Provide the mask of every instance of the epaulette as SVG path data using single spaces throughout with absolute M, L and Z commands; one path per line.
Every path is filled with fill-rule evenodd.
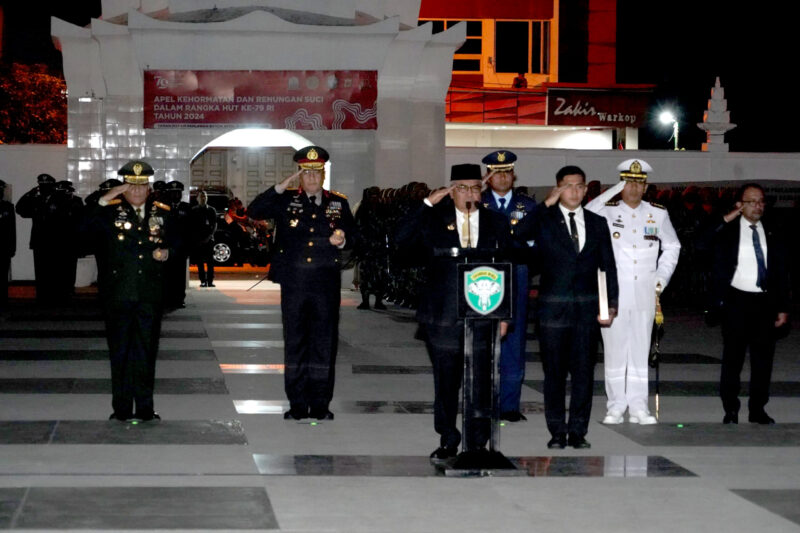
M 607 206 L 618 206 L 619 202 L 619 200 L 615 200 L 613 201 L 609 201 L 604 204 Z
M 338 192 L 339 191 L 330 190 L 329 192 L 342 198 L 347 199 L 347 196 L 342 193 Z
M 159 201 L 154 201 L 153 204 L 154 205 L 157 207 L 158 207 L 167 211 L 171 211 L 171 207 L 170 206 Z
M 121 203 L 122 200 L 119 198 L 115 198 L 110 200 L 106 203 L 106 206 L 116 205 Z
M 667 208 L 661 204 L 650 202 L 650 205 L 659 209 L 666 210 Z

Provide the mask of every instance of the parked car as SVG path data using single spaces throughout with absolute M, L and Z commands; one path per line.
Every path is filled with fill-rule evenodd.
M 255 266 L 266 266 L 269 262 L 269 253 L 272 240 L 272 225 L 265 221 L 256 221 L 247 216 L 245 207 L 239 199 L 235 197 L 227 187 L 204 187 L 208 200 L 208 204 L 215 208 L 218 218 L 217 228 L 214 237 L 213 257 L 215 264 L 222 266 L 234 266 L 248 263 Z M 190 204 L 193 206 L 197 204 L 196 196 L 199 189 L 193 188 L 190 192 Z

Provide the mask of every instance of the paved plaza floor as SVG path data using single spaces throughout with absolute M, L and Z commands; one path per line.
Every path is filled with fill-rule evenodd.
M 588 450 L 548 450 L 542 400 L 542 372 L 537 341 L 529 340 L 523 407 L 529 421 L 502 426 L 500 446 L 522 475 L 463 478 L 446 477 L 429 464 L 428 455 L 438 444 L 432 417 L 433 384 L 429 362 L 410 311 L 392 306 L 385 311 L 357 311 L 359 293 L 343 290 L 333 422 L 284 422 L 283 349 L 279 288 L 254 276 L 239 276 L 203 290 L 192 280 L 185 308 L 165 316 L 156 375 L 155 405 L 163 421 L 135 424 L 110 421 L 110 375 L 101 313 L 94 298 L 83 296 L 70 307 L 43 309 L 28 301 L 14 301 L 0 320 L 0 529 L 35 531 L 124 531 L 439 532 L 634 532 L 718 531 L 725 532 L 800 532 L 800 322 L 778 346 L 769 412 L 779 423 L 773 426 L 749 425 L 745 406 L 739 425 L 721 425 L 723 413 L 717 393 L 721 344 L 719 329 L 707 329 L 697 313 L 667 309 L 657 426 L 604 426 L 603 366 L 598 364 Z M 746 391 L 749 367 L 742 376 Z

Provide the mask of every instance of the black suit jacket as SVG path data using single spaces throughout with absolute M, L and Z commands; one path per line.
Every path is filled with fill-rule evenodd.
M 576 253 L 566 222 L 557 204 L 549 208 L 540 203 L 535 220 L 534 233 L 536 241 L 538 263 L 541 273 L 539 296 L 539 313 L 541 326 L 559 324 L 572 318 L 577 303 L 580 320 L 596 321 L 599 310 L 597 275 L 598 268 L 606 272 L 609 307 L 616 308 L 618 301 L 618 285 L 614 255 L 607 224 L 605 218 L 583 209 L 587 239 L 580 253 Z
M 448 257 L 434 257 L 434 249 L 461 248 L 456 222 L 455 206 L 448 198 L 433 207 L 424 204 L 400 221 L 396 234 L 396 242 L 403 253 L 416 255 L 427 267 L 428 279 L 424 290 L 421 295 L 417 318 L 420 323 L 441 326 L 449 326 L 458 324 L 457 311 L 457 301 L 458 289 L 457 266 L 463 259 Z M 479 206 L 479 231 L 477 249 L 496 249 L 509 250 L 512 246 L 510 227 L 506 217 Z
M 738 264 L 740 232 L 740 221 L 738 217 L 728 224 L 720 217 L 703 233 L 701 247 L 710 247 L 712 251 L 710 309 L 716 312 L 723 304 Z M 762 220 L 767 242 L 766 258 L 767 266 L 767 292 L 775 313 L 789 311 L 790 303 L 790 288 L 787 264 L 787 255 L 784 241 L 769 222 Z

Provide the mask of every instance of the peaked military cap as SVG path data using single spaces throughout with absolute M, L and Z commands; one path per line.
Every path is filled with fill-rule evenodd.
M 167 190 L 178 191 L 183 191 L 185 187 L 183 183 L 179 181 L 171 181 L 166 184 L 166 188 Z
M 123 184 L 124 183 L 120 180 L 112 178 L 113 179 L 108 179 L 101 183 L 98 187 L 100 191 L 107 191 L 115 187 Z
M 74 187 L 72 182 L 68 180 L 60 180 L 55 185 L 55 190 L 63 192 L 74 192 Z
M 514 153 L 507 150 L 499 150 L 501 151 L 496 151 L 489 154 L 482 159 L 482 163 L 485 164 L 488 169 L 501 172 L 513 170 L 515 161 L 517 160 L 517 156 Z
M 118 175 L 122 176 L 124 181 L 131 184 L 148 184 L 150 176 L 154 175 L 154 170 L 151 165 L 144 161 L 138 160 L 131 160 L 118 170 Z
M 37 183 L 40 184 L 44 184 L 46 183 L 51 184 L 55 184 L 56 182 L 55 178 L 49 174 L 43 173 L 37 176 Z
M 451 174 L 450 181 L 465 180 L 481 180 L 482 178 L 480 165 L 474 164 L 459 164 L 451 166 Z
M 628 181 L 640 183 L 646 183 L 647 179 L 647 173 L 653 170 L 651 166 L 646 161 L 637 159 L 630 159 L 621 163 L 617 168 L 620 173 L 620 177 L 621 181 Z
M 153 190 L 157 192 L 163 191 L 167 189 L 167 183 L 163 180 L 158 180 L 153 183 Z
M 292 159 L 303 169 L 311 169 L 316 170 L 323 169 L 325 164 L 329 159 L 329 153 L 324 149 L 317 146 L 310 146 L 297 150 Z

